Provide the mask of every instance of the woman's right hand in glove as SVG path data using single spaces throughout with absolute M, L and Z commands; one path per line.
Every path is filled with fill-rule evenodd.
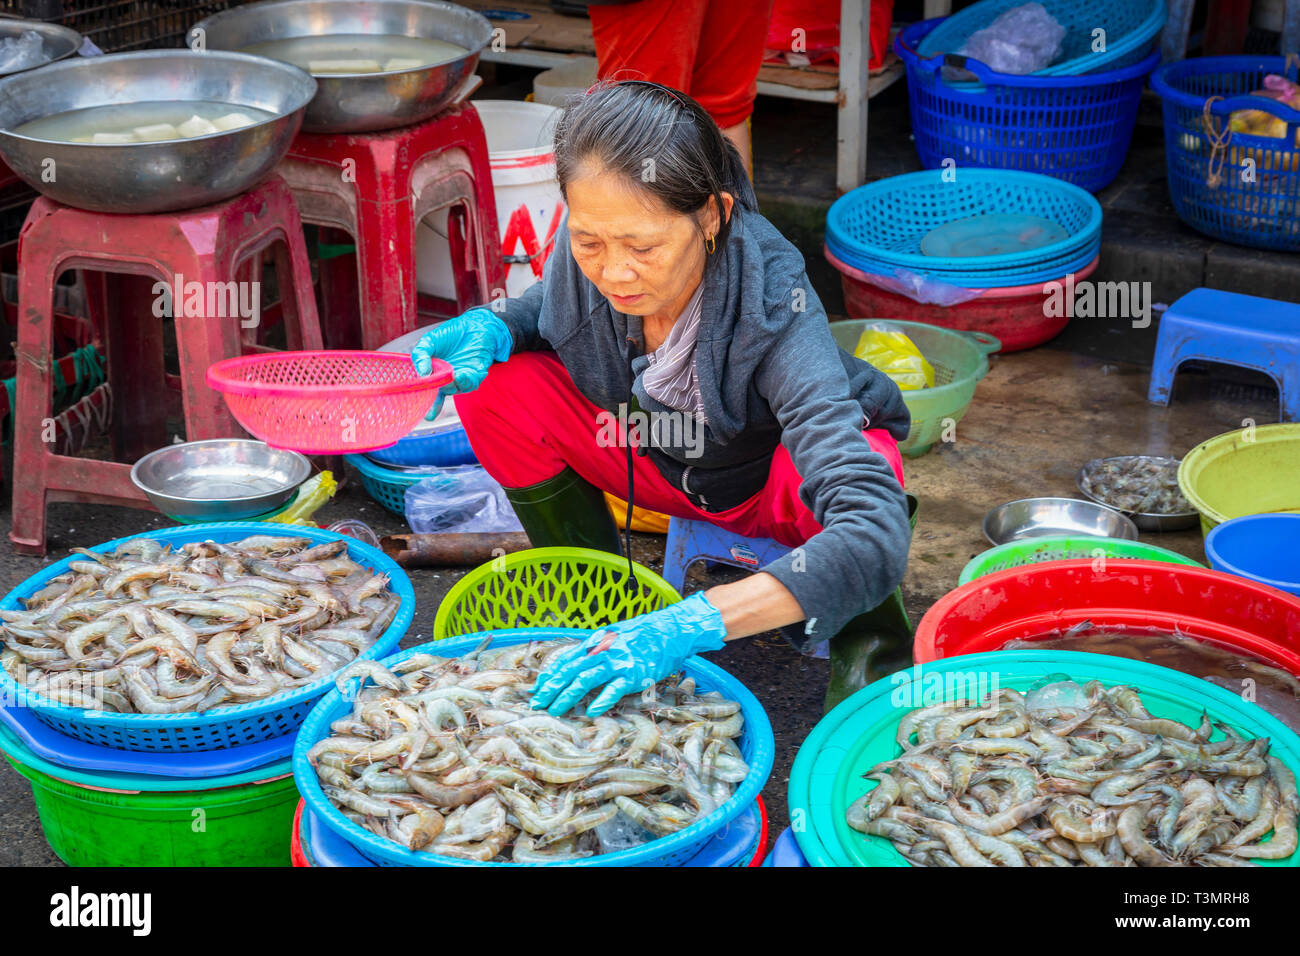
M 509 358 L 513 345 L 512 335 L 503 321 L 488 308 L 473 308 L 459 316 L 445 321 L 427 333 L 411 352 L 415 369 L 422 375 L 430 374 L 433 358 L 449 362 L 453 370 L 453 381 L 439 390 L 437 400 L 425 417 L 430 420 L 436 418 L 447 395 L 472 391 L 480 385 L 494 362 L 504 362 Z

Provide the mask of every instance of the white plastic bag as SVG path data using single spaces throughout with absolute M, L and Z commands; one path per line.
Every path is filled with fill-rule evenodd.
M 996 72 L 1021 75 L 1044 69 L 1060 57 L 1066 30 L 1040 3 L 1028 3 L 1005 11 L 986 27 L 972 34 L 956 53 L 976 59 Z
M 404 504 L 405 515 L 412 530 L 417 533 L 466 533 L 523 531 L 522 526 L 506 498 L 503 488 L 479 465 L 466 465 L 439 469 L 436 475 L 421 480 L 406 490 Z

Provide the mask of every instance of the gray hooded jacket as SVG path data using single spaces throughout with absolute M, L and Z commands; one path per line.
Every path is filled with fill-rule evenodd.
M 835 346 L 824 310 L 807 277 L 802 255 L 759 213 L 737 207 L 726 243 L 711 256 L 704 274 L 703 311 L 696 349 L 697 372 L 706 422 L 702 443 L 679 427 L 656 428 L 656 417 L 669 412 L 678 423 L 683 415 L 649 398 L 639 381 L 647 365 L 640 317 L 618 313 L 582 273 L 572 255 L 567 226 L 559 231 L 541 282 L 493 308 L 513 333 L 513 352 L 554 349 L 584 397 L 615 416 L 628 402 L 650 415 L 653 446 L 646 450 L 663 475 L 700 507 L 714 513 L 738 506 L 763 488 L 777 442 L 784 444 L 801 477 L 800 496 L 824 529 L 799 548 L 762 569 L 779 579 L 796 598 L 808 619 L 795 646 L 807 647 L 833 636 L 849 619 L 880 604 L 903 578 L 910 538 L 906 498 L 887 461 L 861 438 L 863 427 L 883 428 L 899 440 L 907 436 L 911 419 L 897 387 L 886 375 Z

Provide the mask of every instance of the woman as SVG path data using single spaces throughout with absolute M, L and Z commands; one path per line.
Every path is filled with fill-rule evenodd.
M 860 616 L 890 598 L 902 578 L 911 534 L 897 442 L 908 434 L 909 416 L 898 389 L 888 377 L 837 348 L 798 251 L 759 214 L 743 163 L 701 106 L 684 94 L 642 80 L 595 88 L 563 112 L 555 137 L 557 175 L 570 212 L 541 281 L 517 298 L 468 312 L 433 329 L 412 352 L 417 368 L 426 372 L 435 356 L 452 364 L 458 412 L 481 464 L 502 484 L 534 546 L 575 545 L 618 551 L 618 536 L 601 497 L 608 490 L 651 510 L 712 523 L 746 536 L 773 538 L 794 550 L 747 579 L 710 588 L 664 609 L 612 625 L 556 663 L 538 682 L 533 704 L 562 714 L 590 692 L 602 688 L 585 712 L 596 717 L 623 695 L 671 673 L 690 655 L 778 627 L 802 651 L 830 638 L 839 698 L 875 675 L 880 654 L 904 655 L 905 625 L 883 636 Z

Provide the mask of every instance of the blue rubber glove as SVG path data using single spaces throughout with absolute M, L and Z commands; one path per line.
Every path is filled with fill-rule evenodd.
M 453 381 L 439 390 L 437 400 L 425 417 L 429 420 L 436 418 L 444 403 L 446 395 L 472 391 L 480 385 L 494 362 L 505 362 L 509 357 L 513 347 L 512 335 L 503 321 L 488 308 L 474 308 L 435 327 L 422 338 L 411 353 L 415 369 L 422 375 L 430 374 L 433 358 L 449 362 L 453 369 Z
M 533 689 L 532 708 L 547 709 L 552 716 L 561 716 L 591 691 L 604 684 L 604 688 L 585 711 L 588 718 L 602 715 L 628 693 L 637 692 L 677 671 L 690 655 L 723 648 L 726 634 L 721 612 L 708 601 L 703 592 L 697 592 L 679 603 L 600 629 L 579 645 L 557 657 L 539 677 Z

